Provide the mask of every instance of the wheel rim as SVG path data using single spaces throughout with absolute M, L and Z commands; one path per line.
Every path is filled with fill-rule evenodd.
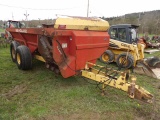
M 125 56 L 123 58 L 122 56 L 119 60 L 119 63 L 124 66 L 127 66 L 128 65 L 128 61 Z
M 13 47 L 12 48 L 12 56 L 14 60 L 15 58 L 15 51 Z
M 109 57 L 107 53 L 106 55 L 105 52 L 102 56 L 102 60 L 106 62 L 110 61 L 109 60 Z
M 20 55 L 21 54 L 17 53 L 17 63 L 20 65 L 21 64 Z

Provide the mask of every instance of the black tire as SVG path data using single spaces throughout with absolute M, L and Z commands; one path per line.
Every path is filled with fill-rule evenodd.
M 24 70 L 28 70 L 32 68 L 32 56 L 30 51 L 28 47 L 23 45 L 19 46 L 18 46 L 16 50 L 16 61 L 18 68 Z
M 101 55 L 100 60 L 100 61 L 106 64 L 114 61 L 114 57 L 115 57 L 113 52 L 111 50 L 107 50 Z
M 5 38 L 5 34 L 3 33 L 1 33 L 1 38 Z
M 119 68 L 125 68 L 125 69 L 131 68 L 134 65 L 134 59 L 132 55 L 128 53 L 128 56 L 127 56 L 127 53 L 123 53 L 118 55 L 117 59 L 116 60 L 117 65 Z M 126 57 L 127 56 L 127 57 Z
M 16 62 L 16 50 L 17 48 L 20 44 L 18 42 L 14 41 L 12 41 L 10 45 L 10 51 L 11 57 L 13 62 Z
M 156 57 L 152 57 L 154 58 L 149 59 L 148 64 L 151 68 L 152 67 L 156 68 L 156 65 L 160 63 L 160 58 Z

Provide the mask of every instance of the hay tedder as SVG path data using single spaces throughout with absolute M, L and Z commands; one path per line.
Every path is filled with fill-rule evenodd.
M 136 85 L 136 77 L 130 75 L 129 71 L 124 71 L 124 72 L 103 66 L 97 65 L 96 61 L 106 49 L 108 49 L 110 37 L 108 33 L 106 32 L 109 27 L 108 22 L 98 18 L 71 17 L 65 18 L 57 18 L 54 24 L 46 26 L 42 28 L 9 28 L 7 29 L 11 34 L 14 40 L 11 44 L 10 49 L 12 61 L 17 63 L 18 68 L 23 70 L 27 70 L 32 68 L 32 59 L 35 58 L 41 61 L 45 62 L 46 67 L 50 69 L 56 73 L 60 73 L 65 78 L 67 78 L 79 74 L 84 77 L 97 82 L 98 85 L 102 85 L 102 92 L 107 85 L 123 90 L 127 92 L 131 98 L 135 98 L 149 102 L 151 102 L 153 97 L 150 93 L 140 86 Z

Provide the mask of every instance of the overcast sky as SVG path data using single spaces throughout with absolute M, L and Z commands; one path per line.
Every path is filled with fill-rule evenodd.
M 6 20 L 10 19 L 19 20 L 25 20 L 25 18 L 24 14 L 28 13 L 29 14 L 28 18 L 29 20 L 38 19 L 51 19 L 56 18 L 57 13 L 59 15 L 78 16 L 82 16 L 86 17 L 87 15 L 87 8 L 88 0 L 0 0 L 0 20 Z M 160 1 L 158 0 L 89 0 L 89 17 L 97 16 L 98 17 L 109 17 L 118 16 L 130 13 L 139 12 L 149 11 L 156 10 L 160 10 Z

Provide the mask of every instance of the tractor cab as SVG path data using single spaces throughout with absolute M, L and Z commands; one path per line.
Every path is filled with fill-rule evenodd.
M 123 42 L 130 44 L 132 44 L 134 41 L 136 44 L 138 37 L 137 32 L 137 28 L 140 26 L 128 24 L 117 24 L 119 25 L 114 25 L 110 27 L 109 32 L 110 38 L 118 41 Z
M 24 25 L 19 21 L 8 20 L 6 23 L 5 25 L 4 23 L 5 28 L 20 28 Z
M 6 38 L 4 39 L 11 40 L 12 39 L 12 35 L 5 29 L 8 28 L 22 28 L 26 25 L 25 24 L 20 22 L 21 21 L 8 20 L 5 24 L 4 22 L 5 33 L 4 37 Z

